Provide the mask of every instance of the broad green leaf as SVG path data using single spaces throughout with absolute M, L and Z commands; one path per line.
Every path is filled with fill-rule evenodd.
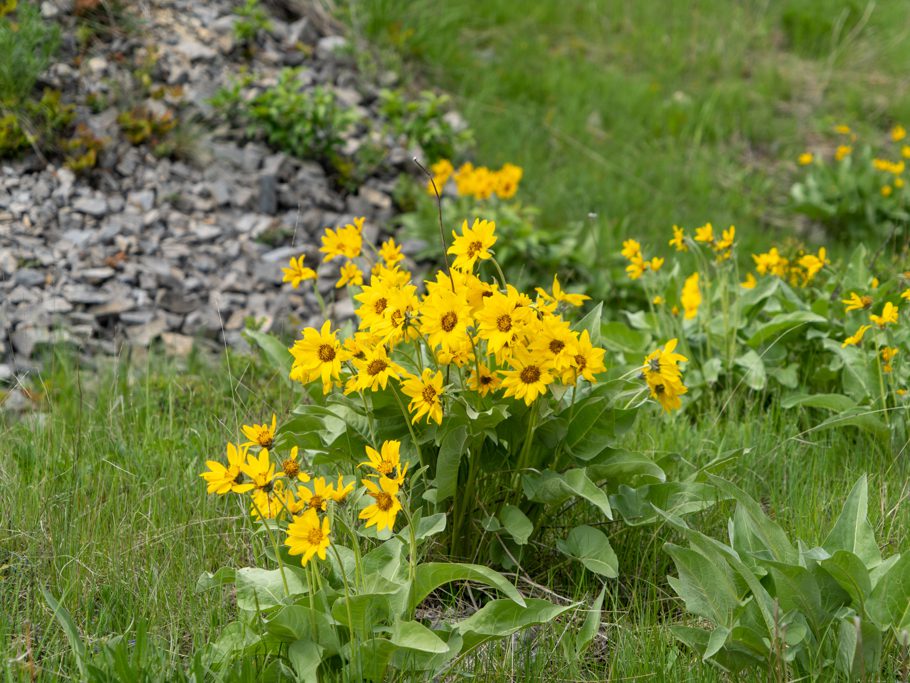
M 602 396 L 593 395 L 583 399 L 576 404 L 572 420 L 568 423 L 568 431 L 564 445 L 567 452 L 574 457 L 586 461 L 591 460 L 610 447 L 617 433 L 623 431 L 630 419 L 634 420 L 634 411 L 626 411 L 614 408 L 611 401 Z
M 377 681 L 385 680 L 390 661 L 394 654 L 399 651 L 398 647 L 388 639 L 375 637 L 365 641 L 355 640 L 345 644 L 347 659 L 357 661 L 359 665 L 360 680 Z M 356 653 L 351 652 L 352 648 L 356 648 Z
M 397 537 L 392 537 L 363 556 L 362 562 L 364 575 L 377 574 L 388 580 L 394 580 L 401 569 L 403 544 Z
M 780 403 L 781 407 L 787 409 L 799 406 L 817 408 L 821 408 L 837 412 L 845 411 L 856 407 L 856 403 L 850 398 L 840 394 L 814 394 L 796 393 L 786 395 L 781 398 Z
M 446 515 L 443 513 L 437 513 L 427 517 L 423 517 L 418 521 L 415 532 L 415 536 L 416 540 L 422 540 L 445 531 L 446 525 Z
M 329 655 L 337 653 L 340 646 L 336 628 L 336 623 L 331 616 L 317 609 L 315 610 L 303 605 L 285 605 L 269 617 L 265 622 L 266 631 L 272 636 L 288 643 L 303 640 L 319 643 Z
M 457 488 L 458 474 L 462 457 L 465 452 L 465 445 L 467 441 L 467 427 L 462 424 L 444 435 L 440 444 L 436 465 L 435 484 L 438 491 L 436 501 L 440 502 L 454 495 Z
M 910 630 L 910 553 L 905 553 L 877 582 L 867 603 L 867 611 L 870 617 L 882 628 L 891 627 L 898 631 L 903 630 Z
M 498 514 L 498 517 L 503 527 L 512 537 L 518 545 L 525 545 L 533 531 L 533 525 L 526 515 L 518 508 L 512 505 L 508 504 L 502 507 Z
M 502 638 L 532 625 L 546 623 L 578 605 L 557 606 L 540 599 L 528 599 L 525 607 L 509 600 L 497 599 L 488 602 L 479 610 L 454 626 L 455 631 L 462 635 L 464 639 L 462 653 L 468 652 L 484 642 L 496 638 Z
M 776 316 L 769 321 L 759 326 L 748 340 L 748 345 L 755 348 L 767 342 L 772 343 L 781 343 L 782 336 L 797 329 L 811 325 L 823 325 L 828 324 L 828 320 L 824 317 L 807 310 L 799 310 L 788 313 L 784 313 Z
M 310 590 L 305 578 L 297 568 L 287 566 L 283 568 L 284 580 L 281 569 L 270 570 L 253 567 L 239 568 L 236 572 L 237 605 L 240 609 L 254 612 L 283 603 L 287 596 L 306 594 Z M 287 592 L 284 584 L 287 580 Z
M 230 567 L 222 567 L 214 573 L 206 572 L 200 575 L 195 588 L 196 592 L 200 592 L 225 585 L 235 583 L 236 579 L 236 572 L 234 568 Z
M 705 651 L 702 657 L 703 661 L 707 661 L 722 649 L 731 633 L 731 629 L 721 626 L 717 626 L 711 633 L 706 644 Z
M 798 365 L 794 363 L 783 367 L 778 367 L 768 368 L 767 372 L 772 377 L 782 386 L 791 389 L 795 389 L 799 386 Z
M 596 346 L 601 345 L 601 323 L 603 307 L 603 302 L 600 302 L 592 309 L 580 320 L 573 327 L 579 334 L 586 329 L 589 333 L 591 343 Z
M 782 611 L 787 612 L 793 610 L 800 612 L 807 619 L 812 630 L 816 633 L 820 633 L 826 616 L 822 608 L 821 597 L 816 580 L 807 569 L 796 564 L 790 565 L 777 562 L 768 562 L 768 570 L 774 583 L 775 595 Z
M 650 344 L 651 337 L 646 333 L 631 328 L 619 321 L 612 321 L 601 324 L 601 333 L 600 346 L 610 351 L 631 354 L 639 354 L 644 356 Z
M 861 560 L 854 553 L 844 550 L 837 550 L 828 558 L 820 561 L 819 565 L 847 592 L 858 611 L 862 612 L 864 604 L 872 591 L 872 585 L 868 570 Z
M 859 629 L 853 620 L 842 619 L 838 628 L 838 647 L 836 659 L 836 667 L 849 680 L 859 680 L 868 678 L 865 674 L 879 671 L 882 646 L 882 633 L 872 624 L 865 620 L 859 620 Z
M 499 590 L 511 600 L 520 606 L 525 605 L 525 600 L 510 582 L 498 572 L 481 565 L 457 563 L 431 562 L 418 565 L 411 598 L 411 610 L 418 605 L 435 589 L 447 583 L 455 581 L 473 581 L 487 585 Z
M 854 554 L 863 562 L 866 568 L 870 569 L 881 563 L 881 556 L 872 527 L 867 518 L 868 493 L 867 488 L 867 478 L 865 473 L 856 483 L 847 498 L 841 513 L 834 526 L 822 545 L 827 550 L 832 553 L 838 550 L 844 550 Z
M 288 648 L 288 659 L 296 674 L 297 680 L 304 683 L 318 683 L 317 671 L 323 657 L 324 648 L 309 640 L 299 640 L 290 644 Z
M 593 641 L 599 630 L 602 618 L 601 612 L 603 603 L 605 597 L 606 585 L 604 585 L 594 602 L 586 610 L 587 614 L 581 627 L 575 638 L 574 658 L 578 661 Z
M 609 520 L 613 519 L 611 508 L 608 495 L 591 480 L 584 469 L 572 469 L 564 473 L 563 478 L 567 486 L 573 493 L 589 502 L 599 509 Z
M 428 628 L 415 621 L 399 621 L 394 624 L 390 638 L 391 642 L 398 647 L 423 652 L 439 654 L 448 652 L 449 648 L 445 641 Z
M 78 669 L 84 680 L 89 680 L 86 668 L 86 657 L 87 651 L 78 629 L 70 614 L 53 596 L 45 587 L 41 585 L 40 589 L 44 598 L 63 630 L 69 644 L 75 656 Z
M 716 356 L 707 360 L 701 367 L 702 375 L 705 382 L 710 385 L 715 383 L 718 381 L 722 368 L 722 360 Z
M 289 377 L 293 359 L 287 347 L 276 337 L 272 335 L 254 330 L 245 330 L 244 335 L 257 344 L 264 352 L 271 365 L 286 382 L 290 383 L 291 381 Z
M 861 406 L 851 410 L 845 411 L 826 420 L 813 427 L 811 431 L 817 431 L 848 426 L 854 426 L 870 433 L 880 439 L 884 440 L 888 438 L 889 432 L 888 426 L 877 416 L 877 412 Z
M 679 577 L 668 577 L 669 584 L 684 601 L 689 612 L 707 619 L 716 625 L 731 628 L 734 623 L 734 616 L 741 604 L 740 590 L 727 562 L 716 553 L 710 558 L 693 549 L 666 543 L 664 549 L 674 561 Z
M 585 525 L 580 525 L 571 530 L 566 540 L 557 539 L 556 546 L 561 552 L 580 561 L 589 570 L 604 577 L 613 578 L 618 577 L 618 562 L 617 557 L 604 533 L 596 528 Z
M 747 386 L 754 390 L 759 391 L 764 389 L 767 383 L 767 379 L 764 364 L 761 357 L 753 350 L 750 349 L 738 357 L 734 359 L 734 363 L 744 371 L 744 380 Z
M 362 638 L 370 635 L 375 625 L 379 623 L 384 623 L 392 616 L 392 610 L 387 593 L 360 593 L 349 596 L 341 595 L 332 605 L 332 617 L 336 622 L 348 627 Z
M 619 451 L 599 460 L 597 464 L 586 467 L 589 479 L 606 480 L 612 488 L 622 484 L 627 484 L 642 477 L 649 481 L 662 482 L 666 481 L 666 475 L 662 468 L 650 457 L 643 452 Z

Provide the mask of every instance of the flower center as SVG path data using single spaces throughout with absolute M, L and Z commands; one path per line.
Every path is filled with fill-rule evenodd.
M 866 295 L 861 298 L 861 301 L 864 309 L 868 309 L 872 305 L 873 301 L 872 297 L 867 295 Z
M 482 242 L 478 241 L 474 241 L 469 245 L 467 254 L 469 258 L 473 257 L 478 253 L 483 250 L 483 246 Z
M 392 496 L 388 493 L 381 490 L 380 492 L 373 494 L 376 500 L 376 504 L 380 511 L 386 512 L 391 509 L 393 503 Z
M 563 341 L 554 339 L 549 343 L 549 348 L 553 354 L 558 354 L 565 348 L 565 344 Z
M 652 372 L 660 372 L 660 358 L 654 358 L 649 361 L 649 370 Z
M 378 359 L 371 361 L 367 368 L 368 375 L 374 376 L 379 374 L 385 370 L 388 366 L 388 364 L 385 360 Z
M 582 355 L 576 355 L 574 358 L 575 363 L 579 370 L 585 369 L 587 363 L 586 358 Z
M 307 542 L 312 545 L 317 545 L 321 544 L 324 538 L 324 535 L 322 531 L 319 527 L 314 527 L 309 530 L 306 537 Z
M 318 353 L 319 360 L 325 363 L 334 360 L 336 356 L 336 352 L 332 345 L 328 344 L 323 344 L 319 346 Z
M 456 313 L 452 311 L 446 313 L 442 316 L 440 324 L 442 328 L 446 332 L 451 332 L 455 327 L 458 321 L 458 317 Z
M 382 475 L 387 476 L 391 473 L 394 467 L 392 463 L 388 461 L 383 460 L 376 466 L 376 470 Z
M 509 332 L 512 327 L 512 322 L 511 318 L 507 313 L 498 317 L 496 322 L 498 330 L 502 332 Z
M 282 466 L 283 471 L 288 478 L 292 479 L 298 476 L 300 469 L 299 465 L 296 460 L 287 459 L 283 461 Z
M 663 394 L 665 390 L 665 388 L 663 384 L 656 384 L 654 388 L 655 393 L 659 395 Z
M 427 403 L 435 403 L 437 394 L 434 388 L 430 386 L 428 386 L 423 389 L 422 394 L 423 399 Z
M 381 315 L 386 308 L 388 304 L 387 299 L 383 297 L 377 300 L 374 304 L 374 309 L 375 313 Z
M 493 382 L 493 377 L 489 375 L 481 375 L 480 380 L 480 384 L 483 385 L 488 385 Z
M 541 371 L 536 365 L 529 365 L 521 370 L 520 377 L 521 381 L 527 384 L 533 384 L 539 381 L 541 376 Z
M 325 506 L 325 500 L 322 496 L 312 495 L 308 501 L 308 507 L 315 509 L 323 509 Z
M 258 432 L 256 440 L 259 445 L 264 448 L 270 448 L 273 442 L 273 437 L 270 431 L 263 429 Z

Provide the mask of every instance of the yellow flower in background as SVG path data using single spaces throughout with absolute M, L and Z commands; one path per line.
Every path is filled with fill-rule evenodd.
M 850 155 L 853 151 L 851 146 L 845 145 L 839 145 L 835 151 L 835 158 L 837 161 L 841 161 Z
M 834 131 L 839 134 L 848 135 L 852 132 L 849 126 L 844 124 L 841 124 L 834 126 Z
M 669 245 L 674 246 L 677 252 L 684 252 L 688 251 L 688 246 L 685 242 L 685 230 L 676 225 L 672 226 L 674 237 L 669 241 Z
M 754 289 L 757 283 L 755 276 L 749 271 L 746 276 L 745 280 L 740 283 L 740 287 L 747 289 Z
M 732 248 L 735 236 L 735 226 L 731 225 L 728 229 L 722 231 L 722 238 L 716 242 L 715 248 L 717 251 Z
M 523 168 L 510 163 L 507 163 L 496 173 L 495 192 L 500 199 L 511 199 L 516 193 L 523 174 Z
M 710 243 L 714 242 L 713 227 L 711 223 L 706 223 L 706 224 L 695 229 L 695 236 L 694 238 L 696 242 L 706 243 Z
M 451 267 L 465 271 L 472 271 L 474 266 L 478 259 L 483 260 L 491 259 L 492 255 L 489 250 L 497 240 L 495 233 L 495 223 L 490 221 L 475 219 L 473 225 L 469 228 L 466 219 L 463 224 L 461 236 L 452 231 L 454 242 L 447 252 L 457 257 Z
M 483 363 L 479 363 L 477 367 L 472 370 L 467 382 L 468 387 L 482 396 L 485 396 L 499 388 L 501 384 L 501 379 L 496 375 Z
M 291 480 L 296 479 L 305 483 L 310 481 L 310 476 L 300 468 L 298 461 L 298 456 L 299 450 L 298 446 L 293 446 L 289 455 L 281 464 L 281 469 L 285 477 Z
M 307 328 L 302 331 L 303 338 L 296 340 L 290 350 L 293 360 L 289 379 L 306 384 L 318 378 L 322 379 L 324 395 L 328 393 L 334 382 L 340 380 L 341 364 L 349 358 L 349 354 L 343 349 L 336 335 L 338 331 L 331 331 L 331 321 L 326 320 L 320 330 L 313 328 Z
M 892 362 L 895 356 L 899 353 L 899 349 L 895 347 L 885 347 L 880 350 L 883 365 L 882 369 L 884 373 L 891 373 L 893 369 Z
M 314 555 L 323 560 L 326 558 L 326 551 L 331 542 L 331 530 L 329 518 L 325 516 L 321 521 L 315 509 L 309 508 L 302 515 L 295 517 L 288 527 L 285 544 L 289 549 L 289 555 L 302 555 L 301 563 L 304 567 Z
M 629 265 L 627 265 L 625 270 L 630 279 L 634 280 L 639 279 L 648 268 L 648 262 L 644 261 L 640 256 L 634 256 L 630 261 Z
M 664 263 L 664 259 L 659 257 L 654 257 L 647 262 L 647 267 L 651 269 L 654 273 L 655 272 L 659 271 Z
M 304 266 L 305 255 L 302 255 L 296 259 L 292 256 L 289 262 L 289 267 L 282 269 L 284 275 L 282 282 L 287 282 L 291 283 L 292 288 L 296 289 L 302 281 L 316 279 L 317 274 L 314 270 Z
M 399 482 L 385 477 L 380 477 L 378 485 L 372 481 L 365 479 L 361 483 L 366 487 L 368 495 L 374 498 L 375 503 L 361 510 L 359 514 L 359 519 L 367 520 L 365 527 L 376 526 L 378 532 L 385 529 L 392 530 L 398 513 L 402 508 L 401 504 L 397 497 L 400 489 Z
M 826 256 L 826 249 L 822 246 L 819 250 L 818 255 L 806 254 L 801 257 L 798 262 L 801 267 L 806 271 L 804 277 L 806 283 L 810 282 L 824 266 L 830 263 Z
M 454 168 L 451 162 L 446 159 L 442 159 L 431 165 L 430 170 L 433 177 L 433 181 L 427 181 L 427 193 L 435 197 L 433 183 L 441 194 L 445 185 L 454 172 Z
M 404 259 L 402 252 L 401 246 L 397 244 L 393 238 L 388 238 L 381 246 L 379 250 L 379 254 L 387 267 L 392 268 Z
M 898 124 L 891 129 L 890 133 L 891 141 L 898 142 L 902 140 L 906 137 L 907 133 L 905 129 L 902 125 Z
M 890 301 L 885 303 L 881 315 L 870 314 L 870 320 L 881 328 L 889 324 L 898 322 L 898 309 Z
M 390 378 L 398 378 L 406 372 L 402 367 L 390 359 L 384 345 L 378 345 L 372 349 L 366 351 L 363 359 L 353 358 L 351 362 L 357 370 L 357 374 L 349 379 L 345 386 L 345 393 L 368 390 L 375 391 L 385 389 Z
M 903 173 L 905 169 L 905 165 L 904 161 L 892 162 L 890 160 L 877 158 L 872 161 L 874 169 L 890 173 L 894 175 L 899 175 Z
M 621 255 L 627 259 L 631 260 L 641 256 L 641 245 L 637 240 L 631 239 L 627 239 L 623 241 L 622 246 Z
M 666 302 L 665 301 L 663 297 L 659 295 L 657 295 L 652 298 L 652 304 L 659 306 Z
M 291 491 L 285 491 L 282 480 L 276 480 L 270 492 L 257 488 L 251 495 L 250 515 L 254 520 L 269 519 L 277 519 L 283 515 L 285 507 L 290 500 L 291 506 L 295 506 L 295 500 Z M 289 493 L 290 499 L 286 498 Z
M 252 483 L 243 483 L 242 467 L 249 451 L 246 446 L 228 443 L 226 449 L 228 465 L 226 466 L 217 461 L 211 460 L 205 461 L 209 471 L 199 474 L 207 483 L 207 493 L 212 494 L 223 495 L 229 492 L 244 493 L 255 487 Z
M 306 486 L 298 487 L 298 494 L 302 502 L 307 508 L 324 512 L 327 508 L 327 504 L 329 500 L 334 500 L 335 492 L 331 484 L 327 484 L 324 477 L 317 477 L 311 481 L 312 490 Z
M 702 297 L 699 285 L 699 274 L 697 271 L 687 278 L 682 289 L 681 297 L 680 301 L 685 311 L 684 315 L 685 319 L 691 319 L 696 317 L 699 308 L 702 302 Z
M 251 425 L 243 425 L 241 431 L 248 440 L 243 446 L 250 446 L 257 445 L 266 449 L 271 448 L 275 435 L 277 422 L 275 413 L 273 414 L 271 424 Z
M 421 376 L 409 375 L 401 382 L 402 391 L 411 398 L 408 409 L 413 414 L 412 423 L 417 423 L 422 417 L 427 416 L 427 422 L 434 421 L 441 425 L 443 413 L 441 398 L 443 391 L 443 376 L 442 372 L 425 368 Z
M 335 289 L 343 287 L 348 284 L 355 286 L 361 286 L 363 283 L 363 274 L 359 267 L 351 260 L 342 266 L 339 271 L 340 277 L 335 285 Z
M 881 187 L 880 192 L 882 196 L 887 198 L 888 197 L 892 195 L 893 189 L 890 185 L 885 185 Z
M 799 155 L 797 160 L 799 164 L 804 166 L 812 163 L 814 159 L 814 155 L 810 152 L 804 152 Z
M 511 370 L 500 371 L 503 377 L 502 384 L 505 397 L 513 397 L 518 400 L 523 400 L 527 405 L 531 405 L 538 397 L 546 393 L 547 386 L 555 380 L 551 373 L 552 367 L 538 358 L 522 347 L 518 347 L 510 360 Z
M 351 259 L 359 257 L 362 249 L 362 229 L 364 218 L 355 219 L 355 225 L 349 224 L 335 230 L 327 228 L 321 240 L 322 244 L 319 251 L 325 254 L 323 261 L 329 261 L 339 256 Z
M 878 288 L 880 283 L 878 278 L 877 277 L 873 277 L 871 281 L 870 285 L 872 289 L 876 289 Z
M 893 182 L 894 187 L 898 189 L 900 189 L 904 187 L 905 183 L 904 179 L 900 177 L 896 177 Z
M 777 247 L 772 247 L 768 252 L 760 254 L 753 254 L 752 257 L 755 263 L 758 274 L 763 275 L 770 273 L 782 278 L 786 277 L 789 263 L 788 260 L 780 255 Z
M 901 293 L 900 298 L 910 301 L 910 289 L 906 289 L 905 291 Z
M 857 310 L 862 310 L 870 308 L 873 302 L 872 298 L 866 295 L 861 297 L 855 292 L 851 291 L 849 297 L 841 301 L 845 306 L 845 313 Z
M 333 493 L 332 498 L 335 503 L 342 504 L 346 501 L 348 495 L 354 490 L 355 486 L 354 480 L 345 484 L 343 475 L 339 472 L 337 483 L 332 487 Z
M 901 154 L 904 159 L 910 158 L 910 146 L 906 145 L 903 145 L 901 149 Z
M 861 343 L 865 333 L 871 328 L 871 325 L 861 325 L 854 334 L 845 339 L 842 344 L 842 348 L 849 346 L 857 346 Z
M 364 449 L 369 460 L 359 463 L 358 467 L 367 466 L 375 470 L 379 476 L 392 479 L 400 483 L 403 482 L 407 469 L 407 465 L 402 466 L 400 456 L 400 440 L 385 440 L 379 451 L 367 445 Z
M 552 289 L 552 296 L 546 292 L 543 288 L 537 287 L 535 291 L 544 301 L 556 304 L 564 302 L 574 307 L 580 306 L 591 297 L 583 294 L 575 294 L 564 292 L 559 284 L 557 275 L 554 274 Z

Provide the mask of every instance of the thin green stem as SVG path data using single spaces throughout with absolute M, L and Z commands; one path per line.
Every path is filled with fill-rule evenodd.
M 290 594 L 288 582 L 285 573 L 284 566 L 277 540 L 266 522 L 266 518 L 262 513 L 254 498 L 251 498 L 253 505 L 271 541 L 279 567 L 280 574 L 286 595 Z
M 424 461 L 422 452 L 408 412 L 395 387 L 392 387 L 392 392 L 395 397 L 403 416 L 412 440 L 416 449 L 421 466 L 428 465 Z

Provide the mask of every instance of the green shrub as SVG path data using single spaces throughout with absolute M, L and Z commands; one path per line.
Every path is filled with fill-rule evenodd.
M 403 91 L 383 89 L 380 93 L 380 113 L 386 121 L 386 126 L 393 134 L 405 136 L 410 142 L 419 144 L 428 160 L 452 159 L 458 150 L 471 142 L 471 130 L 457 131 L 445 117 L 450 98 L 446 96 L 440 96 L 428 91 L 422 92 L 417 99 L 408 99 Z
M 259 4 L 258 0 L 246 0 L 244 5 L 235 9 L 234 14 L 241 18 L 234 25 L 234 34 L 238 41 L 244 44 L 248 44 L 255 39 L 260 31 L 269 31 L 271 28 L 271 24 L 266 13 Z
M 0 23 L 0 105 L 6 108 L 14 109 L 30 96 L 39 76 L 49 65 L 58 48 L 60 31 L 58 27 L 42 20 L 38 6 L 30 3 L 23 3 L 15 12 L 4 17 Z

